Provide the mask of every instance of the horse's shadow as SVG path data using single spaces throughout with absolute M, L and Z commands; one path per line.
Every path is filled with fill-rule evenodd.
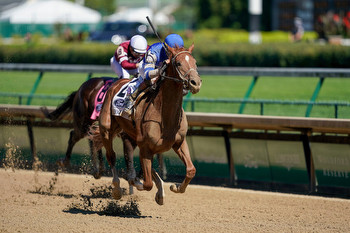
M 92 200 L 97 199 L 111 199 L 111 187 L 105 186 L 99 187 L 94 187 L 90 189 L 90 195 L 84 195 L 82 194 L 78 195 L 63 193 L 53 193 L 54 188 L 40 187 L 35 190 L 28 191 L 29 193 L 50 196 L 57 196 L 67 198 L 80 198 L 80 202 L 70 204 L 67 209 L 65 209 L 62 211 L 66 213 L 77 214 L 82 214 L 86 215 L 95 214 L 109 216 L 121 217 L 128 218 L 145 218 L 148 216 L 142 216 L 138 205 L 136 201 L 131 199 L 123 205 L 116 201 L 112 199 L 107 201 L 106 205 L 101 201 L 95 205 Z M 123 189 L 123 194 L 126 195 L 126 189 Z
M 34 190 L 36 191 L 27 191 L 32 194 L 36 194 L 48 196 L 56 196 L 63 197 L 68 199 L 69 198 L 73 198 L 77 196 L 72 194 L 56 193 L 52 193 L 48 191 L 40 191 Z
M 141 216 L 136 214 L 134 215 L 112 214 L 107 214 L 103 212 L 105 211 L 88 210 L 77 208 L 68 208 L 70 209 L 63 210 L 63 212 L 73 214 L 77 214 L 90 215 L 97 214 L 101 216 L 110 216 L 126 218 L 132 218 L 136 219 L 147 218 L 151 218 L 151 216 Z
M 145 218 L 148 216 L 142 216 L 138 205 L 136 201 L 132 200 L 127 201 L 124 205 L 120 204 L 119 202 L 114 200 L 108 201 L 106 205 L 101 202 L 97 204 L 91 203 L 91 198 L 84 196 L 82 202 L 78 203 L 72 204 L 66 209 L 62 211 L 66 213 L 77 214 L 82 214 L 86 215 L 91 214 L 96 214 L 101 215 L 118 217 L 133 218 Z

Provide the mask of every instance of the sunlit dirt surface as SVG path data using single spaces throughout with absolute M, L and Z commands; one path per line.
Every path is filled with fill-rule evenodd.
M 190 185 L 185 194 L 174 194 L 169 189 L 170 183 L 165 183 L 166 190 L 165 205 L 158 206 L 154 200 L 156 190 L 155 185 L 150 192 L 140 192 L 136 190 L 134 195 L 127 195 L 128 186 L 126 181 L 122 180 L 121 185 L 126 194 L 118 202 L 110 198 L 111 186 L 111 178 L 106 176 L 97 181 L 90 175 L 55 174 L 48 172 L 37 172 L 25 170 L 0 169 L 0 232 L 137 232 L 261 232 L 350 232 L 350 199 L 345 199 L 285 194 L 247 190 Z

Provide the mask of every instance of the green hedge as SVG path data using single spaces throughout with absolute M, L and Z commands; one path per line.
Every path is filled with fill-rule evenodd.
M 331 45 L 323 45 L 305 42 L 299 43 L 266 43 L 259 45 L 252 45 L 248 43 L 207 43 L 199 41 L 195 45 L 194 55 L 199 66 L 226 66 L 249 67 L 321 67 L 344 68 L 350 67 L 350 47 Z M 112 44 L 92 43 L 73 43 L 61 44 L 59 43 L 54 45 L 0 45 L 0 62 L 11 63 L 42 63 L 65 64 L 89 64 L 108 65 L 110 57 L 114 54 L 116 46 Z M 191 42 L 186 40 L 185 45 L 189 46 Z
M 95 64 L 102 65 L 109 64 L 109 60 L 113 55 L 116 48 L 116 45 L 103 44 L 93 43 L 95 44 L 83 43 L 66 43 L 68 44 L 44 45 L 26 45 L 0 46 L 0 62 L 11 63 L 37 63 L 60 64 Z
M 204 47 L 197 49 L 194 53 L 199 65 L 208 66 L 227 66 L 250 67 L 321 67 L 344 68 L 350 67 L 350 48 L 341 46 L 329 45 L 321 45 L 310 43 L 301 43 L 297 44 L 287 43 L 269 44 L 253 45 L 245 43 L 239 43 L 241 44 L 212 45 L 204 49 Z

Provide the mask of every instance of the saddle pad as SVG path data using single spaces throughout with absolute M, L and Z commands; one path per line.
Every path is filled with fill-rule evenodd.
M 124 113 L 125 105 L 125 100 L 124 98 L 126 97 L 130 84 L 130 82 L 128 82 L 124 84 L 120 89 L 114 96 L 112 102 L 112 115 L 118 116 L 122 116 L 123 111 Z
M 105 79 L 104 82 L 104 84 L 100 89 L 97 94 L 95 98 L 94 105 L 94 110 L 90 118 L 93 120 L 96 120 L 100 113 L 104 99 L 105 99 L 105 95 L 107 92 L 107 91 L 109 88 L 117 79 Z

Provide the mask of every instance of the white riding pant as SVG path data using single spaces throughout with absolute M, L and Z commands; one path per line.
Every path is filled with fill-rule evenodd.
M 138 69 L 127 70 L 122 67 L 116 60 L 114 56 L 110 59 L 110 64 L 112 69 L 117 75 L 120 78 L 125 78 L 129 79 L 130 77 L 130 75 L 134 75 L 138 73 Z

